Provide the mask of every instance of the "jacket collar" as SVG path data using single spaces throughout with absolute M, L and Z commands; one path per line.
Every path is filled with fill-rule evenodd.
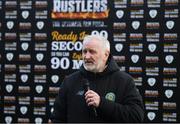
M 106 76 L 114 72 L 119 70 L 119 68 L 117 64 L 113 58 L 111 54 L 110 55 L 107 61 L 107 66 L 103 72 L 100 72 L 96 73 L 85 70 L 86 69 L 82 66 L 81 65 L 80 72 L 83 76 L 85 78 L 91 80 L 101 78 Z

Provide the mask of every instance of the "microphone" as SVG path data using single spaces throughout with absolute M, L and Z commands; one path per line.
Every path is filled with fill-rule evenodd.
M 85 92 L 88 92 L 86 91 L 90 90 L 90 85 L 88 80 L 87 79 L 83 79 Z
M 90 90 L 90 85 L 88 80 L 87 79 L 83 79 L 85 92 L 88 92 L 86 91 Z M 97 112 L 95 107 L 93 106 L 91 106 L 94 112 L 94 114 L 97 118 Z

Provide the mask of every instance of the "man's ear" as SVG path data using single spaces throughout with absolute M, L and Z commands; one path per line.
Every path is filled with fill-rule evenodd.
M 105 52 L 105 55 L 108 59 L 110 52 L 108 50 Z

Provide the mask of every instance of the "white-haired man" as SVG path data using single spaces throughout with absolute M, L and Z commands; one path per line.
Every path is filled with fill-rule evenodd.
M 80 70 L 70 75 L 65 78 L 62 84 L 58 95 L 56 98 L 54 105 L 54 110 L 51 116 L 52 122 L 110 122 L 142 122 L 144 117 L 143 104 L 141 96 L 137 90 L 135 86 L 134 82 L 131 76 L 124 72 L 120 71 L 118 66 L 112 57 L 110 53 L 110 44 L 108 40 L 101 36 L 93 35 L 89 35 L 84 38 L 82 51 L 83 65 Z

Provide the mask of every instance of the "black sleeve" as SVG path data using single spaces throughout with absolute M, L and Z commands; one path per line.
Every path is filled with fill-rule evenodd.
M 55 100 L 54 105 L 54 110 L 51 115 L 50 118 L 53 123 L 62 122 L 66 122 L 67 120 L 67 111 L 66 94 L 67 90 L 65 81 L 64 81 L 61 86 L 59 92 L 59 93 Z
M 124 95 L 123 102 L 121 104 L 117 102 L 113 102 L 101 97 L 101 99 L 100 104 L 98 109 L 99 109 L 102 114 L 103 112 L 103 116 L 109 119 L 109 121 L 122 122 L 143 122 L 144 116 L 144 108 L 141 95 L 140 94 L 137 90 L 135 86 L 134 82 L 131 78 L 129 81 L 127 81 L 126 89 L 123 91 L 125 91 L 123 97 Z

